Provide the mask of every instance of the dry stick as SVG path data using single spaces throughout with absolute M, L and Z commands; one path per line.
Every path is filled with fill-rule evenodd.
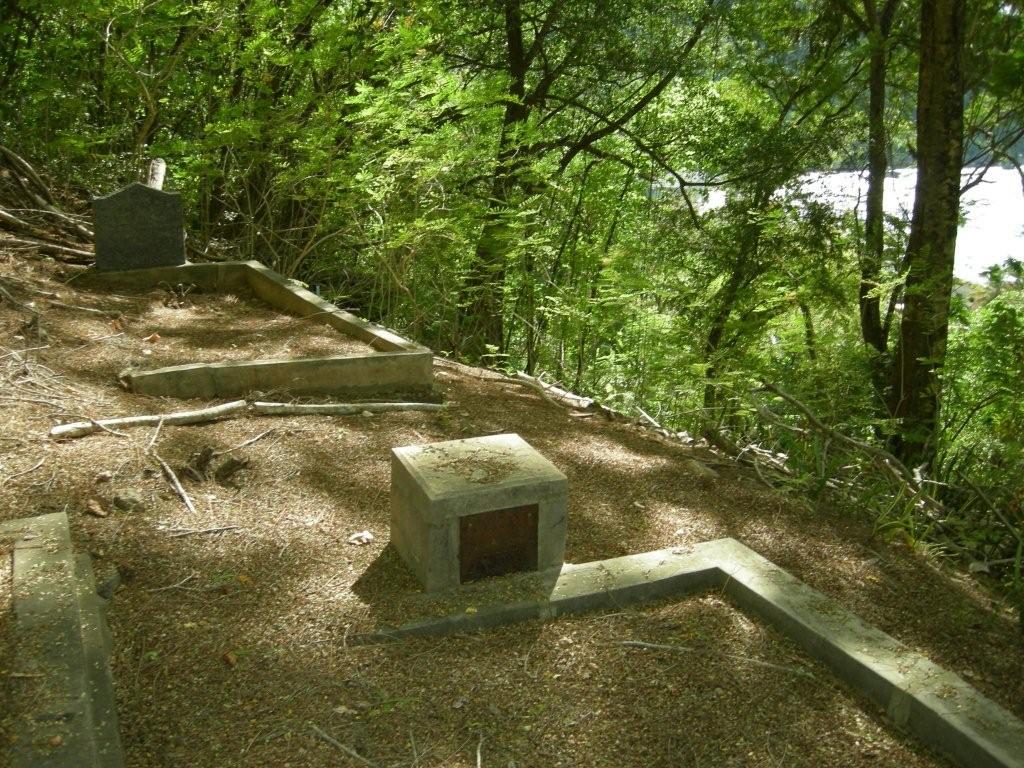
M 656 429 L 660 430 L 662 427 L 658 422 L 639 406 L 634 406 L 644 420 L 651 426 Z
M 0 360 L 1 360 L 7 357 L 14 356 L 18 362 L 22 362 L 21 358 L 18 356 L 24 353 L 41 350 L 49 349 L 51 345 L 43 345 L 41 346 L 31 347 L 19 350 L 9 350 L 6 354 L 0 355 Z
M 34 315 L 38 314 L 35 309 L 19 301 L 0 283 L 0 297 L 1 297 L 16 307 Z
M 802 668 L 775 664 L 737 654 L 727 653 L 715 654 L 686 646 L 652 643 L 641 641 L 619 641 L 619 645 L 630 648 L 677 651 L 691 653 L 697 653 L 705 655 L 716 655 L 736 659 L 748 663 L 790 673 L 813 678 L 813 674 Z
M 554 398 L 549 395 L 547 390 L 540 381 L 528 376 L 527 374 L 520 372 L 513 378 L 507 380 L 511 383 L 517 383 L 526 386 L 535 391 L 548 403 L 560 409 L 566 407 L 565 404 L 557 402 Z
M 339 749 L 363 764 L 369 766 L 375 766 L 375 763 L 362 756 L 354 749 L 336 740 L 321 729 L 314 723 L 310 722 L 309 724 L 314 733 L 320 738 Z
M 238 400 L 209 408 L 192 411 L 185 411 L 162 414 L 103 419 L 59 425 L 51 429 L 48 435 L 52 438 L 75 438 L 91 434 L 99 430 L 98 424 L 104 427 L 146 426 L 164 423 L 174 425 L 191 424 L 211 421 L 243 410 L 246 406 L 246 401 Z
M 60 301 L 48 298 L 42 299 L 49 305 L 71 310 L 84 312 L 109 318 L 117 318 L 121 313 L 116 311 L 111 311 L 75 305 L 67 304 Z
M 216 458 L 230 453 L 253 444 L 267 436 L 273 434 L 276 430 L 275 428 L 271 428 L 237 445 L 222 451 L 216 451 L 212 454 L 212 458 Z
M 36 239 L 27 239 L 7 237 L 0 239 L 0 243 L 20 245 L 32 247 L 44 253 L 50 253 L 51 255 L 73 257 L 61 260 L 71 263 L 82 264 L 91 264 L 95 256 L 93 252 Z M 0 209 L 0 220 L 4 219 L 2 209 Z
M 197 574 L 194 572 L 177 583 L 162 587 L 147 589 L 148 592 L 156 592 L 179 588 L 183 588 L 183 585 L 196 578 Z
M 0 482 L 0 488 L 6 485 L 12 480 L 29 474 L 40 468 L 45 463 L 45 457 L 39 460 L 39 462 L 29 469 L 24 471 L 13 474 L 8 477 L 2 482 Z
M 216 533 L 240 529 L 239 525 L 229 525 L 202 529 L 185 529 L 173 532 L 170 535 L 171 538 L 179 538 L 194 535 L 198 535 Z
M 379 413 L 397 411 L 438 411 L 446 408 L 445 404 L 427 403 L 363 403 L 341 404 L 296 404 L 272 402 L 254 402 L 251 407 L 253 412 L 262 415 L 307 415 L 311 414 L 334 415 L 355 415 L 364 412 Z
M 147 450 L 148 454 L 154 458 L 159 464 L 171 486 L 179 496 L 190 513 L 195 514 L 198 512 L 193 503 L 177 476 L 167 462 L 163 459 L 153 450 Z
M 984 491 L 974 482 L 961 471 L 958 469 L 956 471 L 960 478 L 967 483 L 970 487 L 1007 528 L 1010 534 L 1017 539 L 1020 544 L 1024 545 L 1024 538 L 999 508 L 995 505 Z
M 15 170 L 19 170 L 27 176 L 49 202 L 53 203 L 53 198 L 52 194 L 40 176 L 31 165 L 30 163 L 6 146 L 0 145 L 0 153 L 6 158 L 8 162 Z
M 162 417 L 158 422 L 155 430 L 151 438 L 146 447 L 144 452 L 148 453 L 151 451 L 157 440 L 164 423 L 164 419 Z
M 855 449 L 868 455 L 876 465 L 886 471 L 909 492 L 911 497 L 919 499 L 936 512 L 943 514 L 947 513 L 945 506 L 926 492 L 906 466 L 888 451 L 855 439 L 823 423 L 812 413 L 808 407 L 792 396 L 772 384 L 763 382 L 764 388 L 778 395 L 798 409 L 813 428 L 849 448 Z M 938 525 L 940 521 L 932 519 Z
M 126 433 L 120 432 L 109 428 L 100 423 L 95 420 L 90 419 L 90 422 L 94 425 L 100 430 L 119 437 L 126 438 L 130 437 Z

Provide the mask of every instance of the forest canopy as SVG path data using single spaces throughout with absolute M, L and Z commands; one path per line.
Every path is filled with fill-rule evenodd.
M 1019 0 L 504 0 L 391 3 L 374 0 L 172 0 L 57 3 L 11 0 L 0 8 L 0 144 L 35 162 L 68 212 L 88 211 L 88 200 L 138 178 L 153 156 L 168 160 L 168 184 L 185 197 L 191 260 L 257 259 L 314 287 L 327 298 L 449 355 L 479 364 L 531 374 L 741 457 L 775 487 L 876 516 L 879 531 L 961 558 L 998 579 L 1023 600 L 1024 260 L 990 268 L 986 285 L 963 285 L 953 275 L 961 195 L 999 166 L 1024 175 L 1024 10 Z M 862 172 L 867 192 L 854 211 L 840 211 L 806 192 L 807 173 Z M 914 209 L 899 217 L 885 207 L 885 177 L 904 166 L 917 169 Z M 0 205 L 19 222 L 2 193 L 20 182 L 16 170 L 0 179 Z

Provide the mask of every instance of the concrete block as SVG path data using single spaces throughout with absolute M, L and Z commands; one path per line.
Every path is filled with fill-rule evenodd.
M 392 501 L 391 538 L 398 552 L 428 591 L 458 586 L 464 581 L 475 557 L 513 560 L 524 554 L 532 571 L 560 567 L 563 561 L 566 531 L 567 477 L 518 435 L 508 434 L 422 445 L 392 449 L 391 497 Z M 487 541 L 489 525 L 495 527 L 494 536 L 504 536 L 506 543 Z M 537 550 L 516 553 L 516 546 Z M 522 534 L 526 537 L 518 543 L 512 539 Z M 483 552 L 485 548 L 497 546 L 498 550 Z M 524 531 L 523 525 L 530 525 L 534 530 Z

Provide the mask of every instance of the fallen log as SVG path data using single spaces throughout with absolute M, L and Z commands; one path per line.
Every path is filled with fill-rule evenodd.
M 57 425 L 50 430 L 49 436 L 56 439 L 81 437 L 100 431 L 104 428 L 157 425 L 161 423 L 171 425 L 185 425 L 212 421 L 244 410 L 248 404 L 243 400 L 239 400 L 199 410 L 115 418 L 100 419 Z
M 271 402 L 254 402 L 252 406 L 252 411 L 257 414 L 264 415 L 357 415 L 365 412 L 374 413 L 405 411 L 438 411 L 446 408 L 444 404 L 428 403 L 376 403 L 328 404 L 298 404 Z

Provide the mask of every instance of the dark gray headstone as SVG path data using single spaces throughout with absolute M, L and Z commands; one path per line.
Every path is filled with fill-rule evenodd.
M 96 247 L 96 269 L 101 270 L 127 270 L 182 265 L 186 262 L 182 203 L 179 194 L 155 189 L 140 183 L 135 183 L 119 191 L 93 200 Z

